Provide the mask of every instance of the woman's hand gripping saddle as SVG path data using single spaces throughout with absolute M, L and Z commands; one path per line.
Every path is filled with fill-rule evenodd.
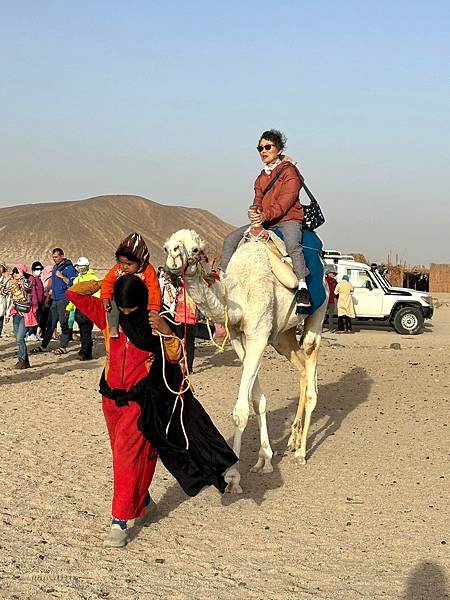
M 262 243 L 266 249 L 269 257 L 272 271 L 274 275 L 282 285 L 289 289 L 295 289 L 298 285 L 298 280 L 292 268 L 292 260 L 287 254 L 284 242 L 274 231 L 266 229 L 260 224 L 253 223 L 248 228 L 238 246 L 238 248 L 245 243 Z

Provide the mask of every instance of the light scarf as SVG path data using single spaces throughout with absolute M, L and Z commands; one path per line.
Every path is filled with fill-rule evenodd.
M 267 175 L 270 175 L 273 170 L 281 163 L 283 159 L 279 157 L 277 159 L 268 165 L 266 165 L 264 166 L 264 170 Z
M 296 167 L 297 163 L 298 162 L 291 157 L 287 155 L 280 155 L 280 157 L 274 161 L 269 165 L 264 166 L 264 172 L 265 170 L 266 174 L 270 175 L 273 170 L 283 162 L 287 162 L 292 164 Z

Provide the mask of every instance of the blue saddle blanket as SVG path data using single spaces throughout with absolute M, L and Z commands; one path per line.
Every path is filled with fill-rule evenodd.
M 297 313 L 309 315 L 314 313 L 324 302 L 326 298 L 326 292 L 324 286 L 324 266 L 321 257 L 323 246 L 322 242 L 318 235 L 312 231 L 304 230 L 302 240 L 303 251 L 306 265 L 310 274 L 306 277 L 306 281 L 311 299 L 311 306 L 307 307 L 297 308 Z M 282 232 L 276 226 L 269 228 L 273 231 L 283 240 Z

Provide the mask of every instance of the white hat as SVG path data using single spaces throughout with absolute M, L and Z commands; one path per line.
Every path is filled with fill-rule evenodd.
M 84 257 L 79 257 L 76 263 L 77 266 L 89 266 L 89 262 L 88 258 Z

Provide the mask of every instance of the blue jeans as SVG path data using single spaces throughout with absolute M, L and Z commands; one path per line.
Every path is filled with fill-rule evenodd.
M 67 297 L 53 302 L 51 303 L 49 318 L 42 345 L 43 348 L 46 348 L 52 338 L 53 333 L 59 321 L 61 328 L 61 334 L 59 346 L 61 348 L 66 348 L 70 339 L 70 334 L 68 320 L 69 315 L 66 309 L 68 302 Z
M 13 329 L 16 340 L 17 341 L 19 357 L 24 360 L 26 359 L 28 355 L 25 340 L 26 331 L 25 320 L 23 316 L 19 314 L 13 315 Z

